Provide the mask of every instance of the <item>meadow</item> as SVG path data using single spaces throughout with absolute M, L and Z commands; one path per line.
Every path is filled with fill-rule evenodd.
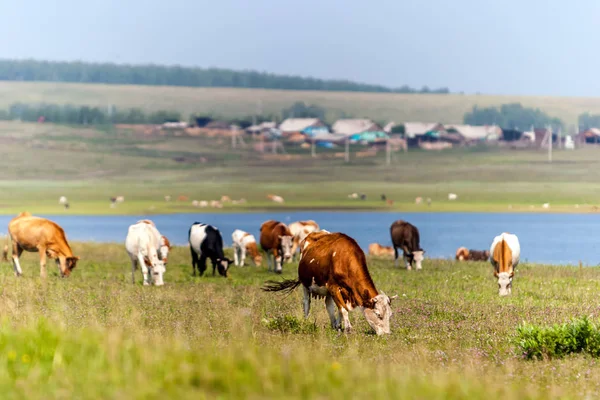
M 287 296 L 262 292 L 259 288 L 265 280 L 291 278 L 296 275 L 296 265 L 286 264 L 282 277 L 267 272 L 265 267 L 232 267 L 229 278 L 206 276 L 192 278 L 188 247 L 175 247 L 170 255 L 164 287 L 143 287 L 139 270 L 132 285 L 129 261 L 122 244 L 72 243 L 73 251 L 83 258 L 70 278 L 60 279 L 52 268 L 47 279 L 40 280 L 37 254 L 25 253 L 21 260 L 25 275 L 17 280 L 7 262 L 0 269 L 0 313 L 2 317 L 0 335 L 0 386 L 4 398 L 267 398 L 426 398 L 439 399 L 478 398 L 530 399 L 579 398 L 596 395 L 600 384 L 600 365 L 596 359 L 580 355 L 556 360 L 526 361 L 515 346 L 516 327 L 524 321 L 544 325 L 565 322 L 580 316 L 600 317 L 596 293 L 600 290 L 600 271 L 596 268 L 558 267 L 528 264 L 518 266 L 511 297 L 499 298 L 489 263 L 457 263 L 447 260 L 426 260 L 422 272 L 394 268 L 390 259 L 368 259 L 369 268 L 378 289 L 400 297 L 392 303 L 391 336 L 376 337 L 358 310 L 350 314 L 355 330 L 348 335 L 331 330 L 323 302 L 314 300 L 308 321 L 302 318 L 301 289 Z
M 288 155 L 260 154 L 253 150 L 251 141 L 244 147 L 232 149 L 228 138 L 142 135 L 130 129 L 109 127 L 78 127 L 12 122 L 1 122 L 0 127 L 0 168 L 3 178 L 0 184 L 0 213 L 11 215 L 24 210 L 46 214 L 150 214 L 200 211 L 192 206 L 192 200 L 214 200 L 226 195 L 234 199 L 244 198 L 248 202 L 239 205 L 225 204 L 223 209 L 202 209 L 203 212 L 216 212 L 300 209 L 352 209 L 402 211 L 592 212 L 598 209 L 600 188 L 600 168 L 599 149 L 591 148 L 555 152 L 553 164 L 547 164 L 545 152 L 540 150 L 510 150 L 481 147 L 455 149 L 439 152 L 414 151 L 394 153 L 391 165 L 386 165 L 383 151 L 372 157 L 356 158 L 353 152 L 349 163 L 318 150 L 316 158 L 311 158 L 308 151 L 288 147 Z M 283 205 L 272 203 L 265 196 L 270 193 L 281 195 L 287 200 Z M 126 202 L 110 209 L 110 197 L 125 195 Z M 58 203 L 58 197 L 68 196 L 71 208 L 64 211 Z M 348 199 L 348 193 L 366 193 L 366 201 Z M 431 206 L 415 204 L 415 197 L 432 198 Z M 448 193 L 458 193 L 458 201 L 448 201 Z M 394 202 L 390 205 L 380 199 L 381 193 Z M 542 209 L 542 203 L 550 203 L 550 209 Z M 173 201 L 165 202 L 165 195 L 170 195 Z M 181 194 L 189 200 L 176 201 Z
M 0 82 L 0 108 L 6 108 L 14 102 L 88 105 L 104 107 L 114 105 L 119 108 L 137 107 L 147 111 L 174 110 L 187 116 L 193 113 L 213 115 L 232 118 L 259 113 L 266 115 L 280 115 L 281 110 L 298 101 L 325 107 L 328 111 L 327 119 L 331 123 L 343 116 L 358 118 L 370 118 L 381 123 L 415 121 L 450 123 L 462 123 L 464 114 L 474 106 L 485 107 L 517 102 L 524 106 L 538 108 L 550 115 L 562 119 L 568 126 L 575 125 L 580 114 L 587 112 L 600 115 L 600 99 L 596 98 L 446 94 L 403 94 L 278 90 L 221 88 L 201 88 L 87 84 L 40 82 Z

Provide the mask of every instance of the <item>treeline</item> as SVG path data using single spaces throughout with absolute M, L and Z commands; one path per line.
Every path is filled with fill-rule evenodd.
M 0 120 L 18 120 L 32 122 L 40 120 L 59 124 L 86 125 L 127 124 L 161 124 L 167 122 L 176 122 L 180 121 L 182 117 L 181 113 L 174 111 L 159 111 L 147 113 L 140 109 L 136 108 L 121 110 L 114 107 L 110 108 L 104 108 L 85 106 L 46 104 L 32 105 L 20 103 L 14 103 L 6 110 L 0 110 Z
M 252 71 L 237 71 L 225 69 L 151 65 L 128 65 L 108 63 L 64 62 L 29 60 L 0 60 L 0 80 L 9 81 L 40 81 L 84 83 L 120 84 L 207 87 L 263 88 L 268 89 L 301 90 L 410 93 L 450 93 L 448 88 L 431 89 L 426 86 L 420 89 L 404 86 L 396 88 L 353 82 L 345 80 L 326 80 L 307 77 L 291 76 Z
M 475 105 L 472 110 L 464 115 L 464 123 L 470 125 L 496 125 L 506 129 L 512 129 L 529 130 L 532 126 L 540 128 L 545 127 L 549 125 L 556 129 L 563 127 L 563 122 L 558 118 L 550 116 L 539 109 L 535 108 L 527 108 L 518 103 L 503 104 L 499 108 L 495 107 L 480 108 Z

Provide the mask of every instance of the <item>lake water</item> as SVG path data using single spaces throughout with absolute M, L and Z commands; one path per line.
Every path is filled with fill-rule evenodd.
M 421 245 L 426 251 L 426 256 L 437 258 L 453 258 L 457 248 L 463 246 L 472 249 L 488 250 L 495 235 L 505 231 L 516 234 L 520 239 L 522 261 L 553 264 L 570 264 L 577 265 L 580 260 L 586 265 L 600 265 L 600 215 L 592 214 L 579 215 L 573 214 L 433 213 L 348 212 L 315 211 L 244 213 L 228 214 L 185 214 L 138 216 L 87 216 L 43 215 L 59 223 L 65 230 L 70 241 L 124 242 L 128 226 L 143 218 L 153 219 L 161 233 L 170 239 L 173 244 L 182 245 L 186 243 L 189 226 L 196 220 L 217 226 L 222 232 L 226 246 L 231 246 L 231 233 L 236 229 L 241 229 L 258 236 L 259 227 L 265 220 L 274 219 L 287 223 L 299 220 L 314 219 L 323 228 L 333 232 L 343 232 L 355 238 L 361 247 L 366 251 L 369 243 L 376 242 L 385 245 L 391 245 L 389 227 L 394 220 L 403 219 L 418 227 L 421 235 Z M 6 227 L 12 216 L 0 216 L 0 226 Z

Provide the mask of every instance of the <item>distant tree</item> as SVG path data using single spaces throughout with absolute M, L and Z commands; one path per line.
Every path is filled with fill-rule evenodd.
M 404 124 L 399 124 L 401 125 L 396 125 L 391 129 L 391 133 L 396 134 L 400 134 L 404 135 L 405 133 L 405 128 Z
M 282 114 L 283 118 L 318 118 L 325 121 L 326 112 L 325 108 L 315 105 L 311 105 L 307 106 L 304 102 L 297 102 L 289 107 L 282 110 Z
M 579 129 L 583 129 L 586 130 L 592 128 L 600 128 L 600 115 L 598 114 L 591 114 L 587 112 L 582 114 L 578 117 L 578 121 Z
M 527 108 L 518 103 L 503 104 L 499 109 L 495 107 L 479 108 L 475 105 L 472 110 L 464 115 L 464 123 L 472 125 L 497 125 L 503 128 L 510 129 L 519 129 L 523 130 L 528 129 L 532 126 L 535 127 L 543 127 L 550 125 L 555 129 L 563 126 L 562 121 L 558 118 L 552 117 L 545 113 L 539 109 Z
M 0 60 L 0 80 L 9 81 L 42 81 L 65 82 L 119 84 L 156 85 L 202 87 L 227 87 L 305 90 L 370 92 L 425 93 L 449 93 L 448 88 L 432 89 L 425 87 L 419 91 L 406 85 L 397 88 L 353 82 L 345 80 L 327 80 L 295 76 L 278 75 L 253 71 L 239 71 L 211 68 L 207 69 L 176 66 L 138 65 L 128 65 L 105 63 L 55 62 L 32 60 Z

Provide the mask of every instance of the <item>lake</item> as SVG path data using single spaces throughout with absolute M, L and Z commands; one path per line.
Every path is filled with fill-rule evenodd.
M 186 245 L 189 226 L 196 221 L 212 224 L 221 229 L 226 246 L 231 246 L 231 234 L 236 228 L 248 231 L 258 237 L 259 226 L 266 220 L 275 219 L 287 223 L 299 220 L 314 219 L 323 228 L 333 232 L 343 232 L 355 238 L 361 247 L 366 251 L 369 243 L 377 242 L 383 245 L 391 245 L 389 230 L 391 223 L 397 219 L 404 219 L 418 227 L 421 235 L 421 246 L 425 249 L 427 258 L 453 258 L 457 248 L 463 246 L 471 249 L 488 250 L 494 237 L 504 231 L 516 234 L 521 242 L 521 262 L 577 265 L 580 260 L 586 265 L 598 265 L 600 261 L 600 251 L 596 245 L 600 240 L 600 215 L 592 214 L 579 215 L 575 214 L 475 213 L 413 213 L 367 212 L 297 211 L 289 212 L 204 214 L 200 213 L 142 216 L 87 216 L 43 215 L 62 225 L 71 241 L 124 242 L 128 226 L 143 218 L 153 219 L 161 233 L 170 239 L 173 244 Z M 12 216 L 0 216 L 0 226 L 6 227 Z

